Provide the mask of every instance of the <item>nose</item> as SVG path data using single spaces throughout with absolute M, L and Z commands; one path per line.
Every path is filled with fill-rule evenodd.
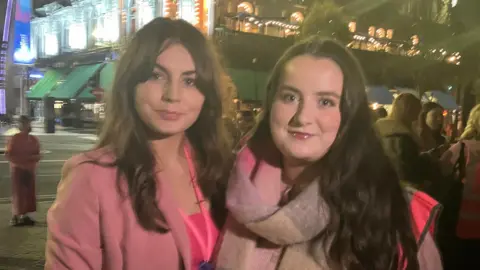
M 162 97 L 162 100 L 169 103 L 179 102 L 180 101 L 181 93 L 182 90 L 178 83 L 172 82 L 170 81 L 165 84 L 165 85 Z
M 309 102 L 305 100 L 301 100 L 298 104 L 297 109 L 295 113 L 290 122 L 290 125 L 298 127 L 305 126 L 311 124 L 313 115 L 315 112 L 315 104 L 309 104 L 314 102 Z

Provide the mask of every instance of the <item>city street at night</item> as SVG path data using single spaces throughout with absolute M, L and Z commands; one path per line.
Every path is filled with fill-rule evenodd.
M 68 0 L 0 0 L 0 259 L 0 270 L 122 269 L 126 270 L 239 269 L 357 269 L 380 270 L 398 268 L 429 270 L 480 270 L 480 160 L 480 0 Z M 82 153 L 89 164 L 69 162 L 62 180 L 62 170 L 67 160 Z M 97 144 L 112 152 L 110 156 L 90 154 Z
M 56 193 L 56 189 L 61 173 L 61 169 L 65 161 L 74 154 L 90 149 L 95 143 L 93 135 L 75 134 L 39 134 L 42 150 L 42 161 L 40 161 L 37 172 L 37 181 L 36 188 L 39 201 L 36 216 L 38 223 L 36 227 L 20 227 L 14 228 L 9 226 L 9 221 L 11 213 L 10 196 L 11 188 L 11 184 L 9 172 L 9 165 L 2 153 L 0 156 L 0 240 L 0 270 L 18 270 L 23 269 L 30 270 L 43 269 L 44 255 L 44 248 L 46 236 L 46 213 L 52 202 Z M 0 135 L 0 150 L 5 146 L 6 137 Z

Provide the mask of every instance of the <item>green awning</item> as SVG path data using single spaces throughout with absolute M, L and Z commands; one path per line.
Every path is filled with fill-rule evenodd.
M 56 87 L 58 83 L 62 78 L 64 75 L 65 77 L 66 70 L 60 70 L 50 69 L 45 73 L 43 78 L 41 79 L 32 87 L 27 95 L 27 99 L 35 100 L 39 99 L 43 99 L 46 95 Z
M 270 75 L 270 73 L 268 72 L 255 72 L 255 80 L 257 87 L 258 91 L 257 92 L 257 100 L 261 100 L 263 101 L 266 97 L 266 91 L 267 85 Z
M 228 69 L 227 71 L 236 87 L 237 91 L 237 95 L 240 100 L 264 100 L 266 86 L 269 74 L 268 72 L 258 72 L 250 70 L 240 69 Z
M 103 67 L 100 73 L 100 87 L 107 91 L 110 91 L 113 85 L 114 78 L 115 74 L 116 63 L 114 62 L 110 62 Z
M 111 90 L 115 74 L 115 62 L 112 62 L 108 63 L 101 69 L 100 74 L 100 79 L 99 86 L 105 90 L 105 91 L 109 91 Z M 90 93 L 92 89 L 91 87 L 87 87 L 76 97 L 79 99 L 96 99 L 96 97 Z
M 64 82 L 61 83 L 55 90 L 51 92 L 49 96 L 56 99 L 62 100 L 76 98 L 80 94 L 82 94 L 78 92 L 87 86 L 86 85 L 91 77 L 105 64 L 100 62 L 99 64 L 78 66 L 73 71 L 69 73 Z

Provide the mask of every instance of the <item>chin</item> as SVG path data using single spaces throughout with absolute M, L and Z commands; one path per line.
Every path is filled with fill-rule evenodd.
M 170 136 L 185 132 L 187 130 L 181 127 L 169 126 L 167 127 L 163 126 L 153 125 L 151 127 L 154 132 L 160 134 L 164 136 Z
M 319 155 L 311 152 L 312 151 L 300 151 L 292 149 L 291 151 L 287 151 L 286 156 L 287 156 L 291 159 L 310 163 L 313 162 L 317 161 L 323 157 L 323 155 Z

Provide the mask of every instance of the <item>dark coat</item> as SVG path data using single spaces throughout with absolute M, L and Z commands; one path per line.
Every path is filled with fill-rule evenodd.
M 393 165 L 397 172 L 400 179 L 419 188 L 421 188 L 426 182 L 430 180 L 432 167 L 432 163 L 429 155 L 421 152 L 420 140 L 412 131 L 400 122 L 390 119 L 379 119 L 375 125 L 382 139 L 385 151 L 387 155 L 391 160 Z

